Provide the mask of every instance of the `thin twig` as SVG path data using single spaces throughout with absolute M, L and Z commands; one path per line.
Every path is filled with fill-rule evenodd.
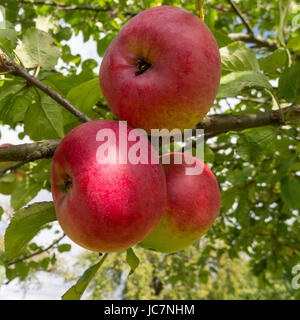
M 68 4 L 59 2 L 55 2 L 51 1 L 52 2 L 39 1 L 29 0 L 25 1 L 25 0 L 18 1 L 22 4 L 27 5 L 48 6 L 49 6 L 59 9 L 57 10 L 73 11 L 71 10 L 86 11 L 91 11 L 96 13 L 103 12 L 109 12 L 107 13 L 114 11 L 114 8 L 108 6 L 108 7 L 91 6 L 91 5 Z M 138 14 L 138 12 L 124 11 L 123 13 L 127 16 L 133 17 L 134 16 Z
M 112 8 L 110 7 L 99 7 L 88 5 L 82 5 L 68 4 L 59 2 L 55 2 L 51 1 L 51 2 L 42 1 L 26 0 L 28 1 L 22 0 L 18 1 L 22 4 L 29 5 L 48 6 L 57 7 L 55 8 L 66 10 L 82 10 L 100 12 L 106 12 L 112 10 Z
M 16 169 L 20 167 L 26 163 L 27 162 L 21 161 L 17 161 L 19 162 L 15 162 L 15 163 L 5 167 L 0 170 L 0 177 L 4 175 L 6 172 L 15 170 Z
M 232 0 L 227 0 L 228 2 L 236 13 L 240 18 L 244 24 L 246 28 L 249 33 L 249 34 L 254 35 L 254 32 L 252 26 L 251 26 L 249 21 L 247 20 L 245 16 L 237 6 Z
M 20 258 L 14 260 L 10 262 L 6 263 L 6 266 L 9 266 L 17 263 L 22 262 L 31 258 L 37 255 L 39 255 L 51 249 L 52 248 L 62 240 L 65 236 L 65 234 L 63 234 L 63 235 L 52 243 L 52 244 L 45 248 L 35 252 L 29 255 L 24 256 Z

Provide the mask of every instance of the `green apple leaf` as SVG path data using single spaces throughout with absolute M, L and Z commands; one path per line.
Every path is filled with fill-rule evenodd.
M 23 208 L 15 212 L 5 233 L 5 249 L 7 260 L 10 261 L 14 259 L 19 256 L 22 252 L 27 243 L 40 231 L 41 227 L 45 224 L 56 220 L 56 215 L 54 207 L 53 202 L 43 202 L 39 203 L 35 203 L 25 208 Z
M 221 78 L 220 86 L 218 91 L 217 98 L 235 97 L 245 88 L 258 87 L 267 89 L 271 90 L 272 88 L 269 82 L 267 77 L 262 74 L 258 72 L 252 71 L 245 71 L 241 72 L 233 72 L 226 75 Z
M 36 22 L 36 28 L 47 33 L 51 30 L 56 34 L 58 32 L 59 24 L 58 20 L 56 19 L 51 15 L 40 15 L 42 16 L 38 16 Z
M 259 59 L 259 65 L 262 70 L 266 73 L 277 78 L 279 74 L 275 71 L 283 69 L 287 63 L 288 60 L 286 51 L 282 48 L 280 48 L 276 50 L 271 54 L 265 58 L 261 59 Z
M 260 127 L 262 128 L 250 129 L 244 130 L 240 135 L 237 144 L 237 154 L 245 161 L 250 162 L 257 163 L 261 162 L 264 158 L 268 154 L 272 155 L 276 146 L 276 135 L 272 127 Z
M 92 111 L 92 107 L 100 100 L 101 96 L 101 92 L 98 78 L 97 78 L 82 83 L 70 90 L 67 96 L 67 99 L 72 103 L 80 110 L 89 116 L 95 116 Z
M 62 112 L 60 107 L 54 100 L 47 96 L 43 96 L 40 101 L 30 106 L 27 111 L 25 116 L 24 123 L 25 131 L 33 140 L 50 139 L 62 138 L 64 136 L 63 123 L 63 117 Z
M 226 46 L 233 42 L 232 41 L 227 35 L 224 31 L 215 29 L 211 29 L 211 31 L 213 34 L 217 42 L 219 48 L 225 47 Z
M 227 74 L 231 72 L 252 71 L 259 72 L 259 65 L 256 56 L 255 52 L 251 49 L 247 47 L 245 43 L 240 41 L 232 43 L 227 46 L 220 49 L 220 52 L 222 64 L 222 73 L 223 75 Z
M 0 43 L 5 47 L 9 49 L 15 49 L 17 45 L 17 32 L 13 29 L 0 29 Z
M 25 205 L 35 197 L 40 190 L 42 186 L 38 183 L 26 176 L 24 180 L 19 183 L 14 190 L 11 196 L 11 205 L 15 211 L 19 209 L 23 206 Z
M 206 144 L 205 143 L 204 152 L 205 162 L 213 163 L 215 159 L 215 155 L 212 149 Z
M 97 49 L 98 53 L 101 57 L 103 57 L 107 49 L 111 42 L 114 38 L 116 36 L 116 32 L 113 32 L 109 33 L 104 37 L 98 41 L 97 45 Z
M 22 42 L 16 49 L 16 53 L 21 60 L 23 64 L 26 68 L 34 68 L 39 65 L 43 68 L 49 70 L 53 69 L 56 65 L 60 54 L 60 49 L 54 45 L 54 41 L 52 37 L 47 33 L 43 31 L 31 28 L 26 31 Z
M 60 253 L 65 252 L 67 252 L 71 250 L 71 245 L 69 244 L 62 244 L 57 247 L 57 248 Z
M 128 275 L 129 275 L 133 274 L 135 270 L 138 266 L 140 262 L 139 258 L 137 257 L 132 248 L 128 248 L 130 249 L 127 249 L 126 257 L 126 261 L 130 267 L 131 269 Z
M 0 94 L 0 101 L 4 99 L 8 96 L 12 94 L 15 94 L 23 88 L 24 88 L 24 84 L 23 84 L 19 82 L 11 81 L 13 82 L 7 82 L 1 87 Z
M 290 49 L 292 49 L 297 52 L 300 51 L 300 35 L 297 36 L 289 39 L 289 40 L 287 44 L 287 48 Z
M 108 254 L 106 253 L 100 261 L 96 264 L 88 268 L 79 279 L 76 284 L 71 287 L 62 297 L 62 300 L 80 300 L 80 299 L 90 282 L 93 278 L 101 266 L 104 262 Z
M 291 208 L 295 209 L 300 210 L 300 199 L 299 195 L 300 185 L 300 181 L 299 177 L 293 176 L 287 176 L 282 179 L 281 184 L 281 195 L 284 202 Z
M 300 62 L 298 61 L 291 67 L 285 70 L 285 71 L 281 76 L 279 80 L 279 84 L 278 88 L 280 97 L 284 97 L 287 101 L 292 101 L 296 103 L 300 103 L 300 76 L 299 78 L 300 70 Z
M 14 124 L 23 121 L 28 108 L 32 103 L 32 89 L 24 86 L 19 86 L 19 84 L 15 84 L 17 85 L 13 88 L 9 88 L 10 93 L 4 98 L 0 100 L 0 118 L 4 123 L 9 124 Z

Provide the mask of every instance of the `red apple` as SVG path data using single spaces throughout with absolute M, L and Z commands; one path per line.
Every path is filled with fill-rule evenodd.
M 218 90 L 221 72 L 221 66 L 219 50 L 214 37 L 206 25 L 195 15 L 181 8 L 169 6 L 161 6 L 145 10 L 130 20 L 120 31 L 110 45 L 103 59 L 100 70 L 100 83 L 103 94 L 110 108 L 119 119 L 128 121 L 131 126 L 144 129 L 150 134 L 150 130 L 166 128 L 170 130 L 175 128 L 184 129 L 193 127 L 206 115 L 213 103 Z
M 206 233 L 213 223 L 218 215 L 220 208 L 220 193 L 217 181 L 211 170 L 200 160 L 187 154 L 179 153 L 172 153 L 168 155 L 163 155 L 162 160 L 170 155 L 170 164 L 163 165 L 167 181 L 167 205 L 162 218 L 154 230 L 140 245 L 145 248 L 167 253 L 171 253 L 179 251 L 195 243 L 202 235 Z M 201 175 L 187 175 L 187 169 L 195 166 L 195 164 L 203 169 Z M 182 159 L 182 164 L 175 164 L 174 160 L 176 156 Z M 195 161 L 193 166 L 192 161 Z
M 80 125 L 67 134 L 60 144 L 54 155 L 52 164 L 51 175 L 52 192 L 58 220 L 64 232 L 75 242 L 83 247 L 94 251 L 105 252 L 119 251 L 130 247 L 143 240 L 153 229 L 161 218 L 166 202 L 166 181 L 163 169 L 159 161 L 157 154 L 145 136 L 137 137 L 136 130 L 126 126 L 119 126 L 119 122 L 100 120 L 96 120 Z M 149 164 L 132 164 L 127 154 L 137 143 L 131 140 L 139 140 L 139 144 L 149 153 L 142 156 Z M 109 138 L 105 139 L 99 138 L 100 132 L 104 134 L 112 134 L 116 136 L 115 142 Z M 150 164 L 150 156 L 156 158 L 158 164 Z M 128 164 L 120 163 L 126 159 Z M 110 160 L 105 164 L 105 158 Z M 129 142 L 128 135 L 132 135 Z M 124 138 L 127 143 L 127 147 L 124 143 Z M 117 159 L 116 163 L 112 162 Z

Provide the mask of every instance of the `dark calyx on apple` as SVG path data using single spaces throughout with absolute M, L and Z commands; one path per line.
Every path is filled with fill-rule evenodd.
M 142 58 L 141 58 L 136 61 L 136 65 L 137 71 L 135 73 L 136 75 L 140 75 L 147 71 L 147 70 L 151 68 L 152 65 L 149 62 Z
M 65 194 L 67 194 L 71 188 L 72 186 L 72 179 L 67 173 L 64 177 L 63 181 L 59 186 L 60 191 Z

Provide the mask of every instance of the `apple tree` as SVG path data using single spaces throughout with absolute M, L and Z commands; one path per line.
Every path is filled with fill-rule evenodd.
M 217 178 L 221 192 L 221 211 L 214 225 L 201 240 L 189 248 L 172 255 L 154 253 L 138 247 L 129 249 L 125 252 L 102 256 L 89 253 L 80 258 L 80 264 L 87 268 L 78 281 L 62 298 L 67 299 L 79 299 L 90 282 L 94 297 L 107 297 L 110 291 L 115 291 L 120 284 L 124 285 L 122 298 L 196 298 L 229 297 L 209 295 L 213 287 L 223 281 L 227 289 L 232 283 L 225 280 L 224 261 L 228 261 L 233 270 L 238 270 L 248 284 L 252 281 L 276 291 L 275 283 L 285 298 L 299 298 L 299 292 L 292 288 L 292 268 L 300 262 L 300 158 L 299 130 L 300 108 L 300 9 L 293 0 L 251 1 L 224 0 L 188 1 L 170 0 L 108 1 L 98 0 L 87 1 L 79 0 L 39 1 L 32 0 L 0 0 L 0 108 L 1 134 L 4 125 L 13 130 L 20 128 L 19 138 L 29 137 L 30 142 L 0 148 L 0 193 L 10 196 L 11 210 L 1 207 L 0 218 L 6 226 L 4 235 L 0 235 L 0 278 L 5 276 L 4 284 L 16 279 L 21 282 L 30 280 L 30 276 L 40 270 L 54 272 L 60 257 L 67 257 L 72 245 L 63 241 L 67 238 L 58 227 L 53 202 L 31 202 L 41 190 L 51 191 L 50 172 L 52 157 L 62 138 L 81 123 L 99 119 L 118 120 L 109 108 L 100 90 L 98 74 L 101 61 L 109 45 L 124 24 L 145 9 L 161 5 L 179 6 L 198 15 L 204 12 L 204 21 L 214 35 L 219 47 L 222 63 L 222 77 L 215 102 L 209 113 L 195 128 L 205 129 L 205 161 Z M 89 55 L 91 46 L 95 47 L 97 59 L 83 57 L 74 51 L 74 44 L 80 38 Z M 52 230 L 56 237 L 46 245 L 39 244 L 35 237 L 42 230 Z M 129 280 L 123 278 L 130 266 Z M 273 297 L 268 292 L 260 297 Z M 234 285 L 237 293 L 240 286 Z M 3 133 L 1 139 L 6 143 Z

